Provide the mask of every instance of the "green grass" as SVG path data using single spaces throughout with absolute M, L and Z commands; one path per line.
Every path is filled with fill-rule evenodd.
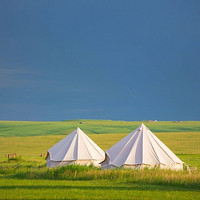
M 27 122 L 25 121 L 21 122 L 15 121 L 0 121 L 0 137 L 32 136 L 51 135 L 61 135 L 70 133 L 79 126 L 84 131 L 88 134 L 97 134 L 120 133 L 129 133 L 139 126 L 142 122 L 128 121 L 122 121 L 100 120 L 68 120 L 70 121 L 54 122 Z M 187 121 L 179 123 L 171 121 L 163 122 L 152 122 L 144 121 L 143 123 L 147 126 L 154 132 L 200 132 L 200 121 L 190 121 L 192 122 Z
M 37 163 L 30 165 L 25 164 L 21 161 L 17 161 L 16 163 L 10 163 L 10 166 L 3 163 L 0 167 L 0 171 L 1 175 L 5 175 L 9 178 L 28 179 L 45 179 L 52 180 L 50 179 L 57 180 L 114 180 L 122 182 L 136 183 L 153 184 L 160 184 L 168 186 L 172 185 L 177 186 L 185 186 L 189 188 L 200 188 L 200 171 L 196 169 L 191 171 L 193 172 L 191 174 L 185 169 L 181 171 L 163 170 L 157 168 L 151 169 L 136 170 L 119 168 L 115 169 L 107 170 L 102 170 L 98 168 L 91 166 L 69 165 L 67 166 L 48 169 L 45 165 L 37 165 Z
M 40 165 L 36 162 L 29 166 L 25 161 L 11 161 L 10 165 L 6 162 L 1 163 L 0 172 L 0 199 L 133 199 L 133 197 L 139 199 L 199 199 L 200 187 L 200 171 L 196 170 L 190 174 L 185 170 L 176 172 L 176 171 L 154 169 L 150 170 L 147 169 L 143 170 L 119 169 L 111 170 L 103 170 L 90 166 L 80 166 L 74 165 L 51 169 L 47 169 L 44 165 Z
M 200 199 L 200 122 L 144 122 L 160 140 L 164 142 L 175 154 L 192 167 L 192 173 L 191 175 L 185 170 L 181 172 L 176 172 L 156 169 L 152 170 L 143 170 L 139 171 L 118 169 L 116 170 L 101 170 L 93 167 L 77 166 L 70 166 L 62 168 L 52 169 L 48 169 L 44 166 L 46 162 L 44 158 L 39 156 L 46 152 L 50 147 L 70 133 L 78 126 L 95 142 L 104 150 L 106 150 L 133 130 L 139 126 L 142 122 L 126 122 L 103 120 L 70 120 L 72 121 L 54 122 L 12 122 L 0 121 L 0 199 L 160 199 Z M 17 153 L 18 158 L 9 160 L 4 156 L 9 153 Z
M 114 181 L 104 180 L 78 181 L 54 180 L 30 180 L 22 179 L 24 180 L 12 179 L 5 179 L 1 178 L 0 181 L 0 199 L 27 199 L 25 200 L 34 199 L 98 199 L 152 199 L 156 200 L 165 199 L 175 200 L 179 199 L 186 200 L 196 200 L 200 199 L 199 191 L 198 189 L 175 186 L 168 186 L 147 184 L 127 183 Z

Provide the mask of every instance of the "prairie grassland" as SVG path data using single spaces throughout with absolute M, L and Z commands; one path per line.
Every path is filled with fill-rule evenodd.
M 179 199 L 184 200 L 199 200 L 200 198 L 199 191 L 196 189 L 187 188 L 176 186 L 168 186 L 148 184 L 132 183 L 128 183 L 115 181 L 103 180 L 80 181 L 58 180 L 44 180 L 14 179 L 0 179 L 0 199 L 7 200 L 13 199 L 18 200 L 49 199 L 53 200 L 54 199 L 128 199 L 147 200 L 151 199 L 158 200 L 164 199 L 165 200 L 175 200 Z
M 96 134 L 119 133 L 129 133 L 139 126 L 142 122 L 136 121 L 122 121 L 100 120 L 67 120 L 69 121 L 55 122 L 30 122 L 22 121 L 24 122 L 14 121 L 0 121 L 0 137 L 32 136 L 51 135 L 63 135 L 71 133 L 75 129 L 79 126 L 84 131 L 88 134 Z M 180 123 L 178 122 L 169 121 L 163 122 L 164 121 L 158 122 L 154 122 L 142 121 L 147 126 L 154 132 L 200 132 L 200 121 L 185 121 Z
M 185 169 L 181 171 L 163 170 L 157 168 L 153 169 L 149 169 L 137 170 L 118 168 L 120 169 L 104 170 L 91 166 L 69 165 L 67 166 L 48 169 L 45 165 L 36 165 L 39 164 L 35 162 L 28 165 L 23 163 L 23 159 L 14 159 L 9 161 L 11 165 L 7 165 L 3 163 L 0 167 L 0 174 L 9 176 L 13 178 L 24 179 L 45 179 L 52 180 L 50 179 L 57 180 L 115 180 L 123 182 L 136 183 L 156 184 L 169 185 L 182 186 L 186 186 L 190 188 L 200 188 L 200 171 L 194 169 L 191 174 Z
M 0 157 L 4 157 L 5 154 L 12 153 L 16 153 L 23 157 L 36 157 L 41 155 L 41 153 L 45 153 L 50 147 L 65 137 L 67 135 L 53 135 L 51 136 L 39 136 L 17 137 L 0 137 Z M 153 133 L 173 151 L 177 154 L 200 154 L 200 132 L 161 132 L 157 133 Z M 90 134 L 89 137 L 105 151 L 117 142 L 127 135 L 127 133 L 117 134 Z
M 152 170 L 144 170 L 138 171 L 124 169 L 108 170 L 101 170 L 93 167 L 77 166 L 67 166 L 62 168 L 52 169 L 47 169 L 45 166 L 46 161 L 40 154 L 45 153 L 50 147 L 70 133 L 79 125 L 87 135 L 105 151 L 115 143 L 124 137 L 137 127 L 142 122 L 121 122 L 105 120 L 71 120 L 73 121 L 59 122 L 0 122 L 0 199 L 160 199 L 200 199 L 200 122 L 183 122 L 179 123 L 171 122 L 165 122 L 145 123 L 161 141 L 165 143 L 175 154 L 192 167 L 198 167 L 192 169 L 192 175 L 186 170 L 179 172 L 154 169 Z M 15 153 L 22 158 L 8 160 L 4 155 L 10 153 Z
M 186 170 L 177 172 L 175 171 L 169 171 L 156 169 L 148 170 L 135 170 L 125 169 L 105 170 L 101 171 L 100 169 L 92 167 L 72 165 L 54 169 L 48 169 L 43 165 L 38 166 L 37 163 L 29 165 L 24 165 L 22 160 L 19 162 L 12 161 L 9 166 L 3 166 L 5 163 L 0 167 L 0 199 L 200 199 L 200 171 L 194 171 L 190 175 Z

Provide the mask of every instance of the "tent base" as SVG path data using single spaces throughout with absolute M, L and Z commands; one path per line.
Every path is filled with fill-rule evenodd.
M 98 161 L 96 160 L 85 160 L 69 161 L 62 161 L 64 162 L 57 161 L 53 161 L 49 160 L 48 162 L 47 160 L 47 167 L 50 168 L 61 166 L 72 165 L 72 164 L 77 165 L 85 165 L 87 166 L 92 165 L 96 167 L 100 167 L 102 165 L 98 164 L 103 160 Z
M 183 164 L 174 163 L 174 164 L 169 165 L 165 165 L 159 164 L 161 165 L 148 165 L 144 164 L 136 165 L 123 165 L 122 168 L 139 169 L 146 169 L 144 168 L 152 169 L 156 168 L 170 170 L 168 169 L 173 170 L 183 170 Z M 101 169 L 108 169 L 117 168 L 119 167 L 109 164 L 105 165 L 101 165 Z

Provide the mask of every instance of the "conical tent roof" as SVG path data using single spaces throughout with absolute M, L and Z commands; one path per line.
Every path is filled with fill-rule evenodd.
M 170 165 L 175 163 L 179 163 L 181 164 L 183 163 L 172 151 L 153 134 L 144 124 L 140 124 L 142 125 L 140 126 L 131 133 L 117 143 L 105 152 L 109 158 L 110 159 L 109 164 L 114 166 L 119 167 L 123 165 L 140 165 L 144 164 L 149 165 L 157 165 L 161 164 L 166 165 Z
M 64 161 L 83 160 L 100 160 L 104 159 L 105 155 L 104 151 L 96 144 L 79 128 L 77 128 L 77 129 L 60 141 L 48 150 L 48 152 L 50 156 L 50 160 L 53 161 Z

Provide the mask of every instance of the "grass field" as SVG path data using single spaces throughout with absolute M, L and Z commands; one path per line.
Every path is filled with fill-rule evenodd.
M 84 131 L 88 134 L 92 134 L 123 133 L 129 133 L 139 126 L 142 122 L 132 121 L 122 121 L 100 120 L 68 120 L 70 121 L 54 122 L 30 122 L 22 121 L 24 122 L 8 121 L 0 121 L 0 137 L 26 136 L 30 136 L 53 135 L 59 135 L 68 134 L 78 127 L 78 126 Z M 154 122 L 142 121 L 147 126 L 154 132 L 200 132 L 200 121 L 182 122 L 175 122 L 171 121 L 161 122 Z
M 199 193 L 199 189 L 193 189 L 176 186 L 171 186 L 165 187 L 161 185 L 142 184 L 132 183 L 128 183 L 112 181 L 105 180 L 79 181 L 53 180 L 32 180 L 0 179 L 0 199 L 28 199 L 26 200 L 35 199 L 98 199 L 153 199 L 158 200 L 162 199 L 175 200 L 179 199 L 186 200 L 196 200 L 200 199 Z
M 0 121 L 0 199 L 200 199 L 200 122 L 142 122 L 147 126 L 151 129 L 154 134 L 170 148 L 179 157 L 193 168 L 198 167 L 193 170 L 191 175 L 186 171 L 179 173 L 175 172 L 157 171 L 148 170 L 140 172 L 136 171 L 132 172 L 124 170 L 102 172 L 100 169 L 87 169 L 82 171 L 77 169 L 73 170 L 55 171 L 46 169 L 44 157 L 40 157 L 41 154 L 46 152 L 51 146 L 60 140 L 79 126 L 95 142 L 104 150 L 106 150 L 122 138 L 139 126 L 141 122 L 126 122 L 103 120 L 70 120 L 72 121 L 54 122 L 18 122 Z M 17 153 L 22 159 L 10 161 L 4 156 L 9 153 Z

